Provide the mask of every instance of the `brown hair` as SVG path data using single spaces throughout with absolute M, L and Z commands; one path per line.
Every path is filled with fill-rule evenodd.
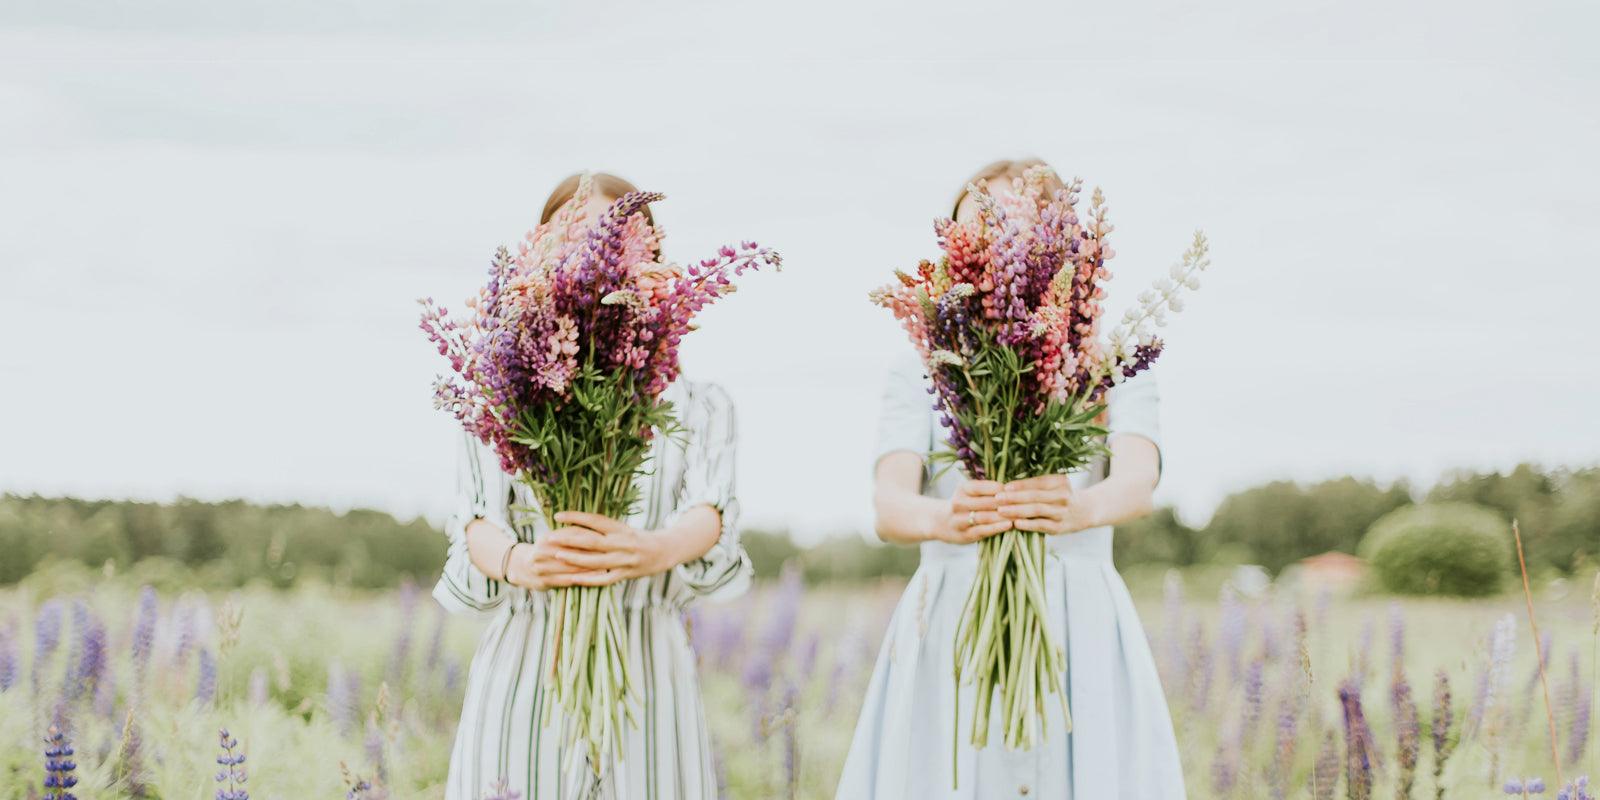
M 962 183 L 961 187 L 953 202 L 950 214 L 953 220 L 957 215 L 961 203 L 968 196 L 968 185 L 983 185 L 992 180 L 1019 178 L 1023 177 L 1027 170 L 1034 167 L 1050 167 L 1047 163 L 1037 158 L 1025 158 L 1021 159 L 1004 159 L 995 161 L 983 167 Z M 1065 188 L 1060 178 L 1052 173 L 1045 183 L 1045 187 L 1052 192 Z
M 583 173 L 575 173 L 562 180 L 552 191 L 545 204 L 539 220 L 540 225 L 549 222 L 556 212 L 576 194 Z M 639 189 L 631 182 L 613 174 L 598 172 L 589 174 L 595 190 L 601 195 L 614 199 Z M 643 210 L 646 220 L 653 224 L 653 217 L 647 205 Z

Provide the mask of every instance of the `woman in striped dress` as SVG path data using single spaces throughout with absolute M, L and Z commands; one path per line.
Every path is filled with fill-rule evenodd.
M 868 691 L 837 791 L 838 800 L 1183 800 L 1183 778 L 1170 717 L 1151 651 L 1128 592 L 1111 561 L 1112 526 L 1148 513 L 1160 471 L 1157 388 L 1146 372 L 1108 391 L 1109 458 L 1071 475 L 1044 476 L 1005 484 L 967 480 L 954 469 L 935 475 L 927 458 L 942 442 L 943 432 L 921 364 L 909 353 L 890 372 L 880 417 L 875 499 L 877 532 L 886 541 L 920 546 L 921 562 L 892 618 Z M 975 688 L 956 687 L 953 671 L 957 626 L 976 571 L 979 540 L 1012 528 L 1049 534 L 1045 592 L 1051 628 L 1068 655 L 1065 686 L 1074 723 L 1069 735 L 1060 706 L 1046 703 L 1048 737 L 1030 750 L 1006 750 L 998 711 L 991 716 L 990 745 L 979 751 L 969 743 Z M 997 194 L 1011 191 L 1011 179 L 1038 162 L 998 162 L 972 178 Z M 964 192 L 955 205 L 957 220 L 976 212 Z M 959 735 L 954 726 L 958 701 L 964 722 Z M 958 765 L 959 786 L 951 785 Z
M 734 485 L 734 407 L 719 387 L 680 380 L 665 391 L 685 432 L 683 437 L 656 436 L 643 474 L 636 479 L 641 500 L 635 514 L 623 520 L 570 512 L 556 514 L 558 529 L 547 530 L 540 514 L 512 510 L 537 505 L 525 486 L 500 470 L 495 454 L 469 434 L 463 434 L 458 506 L 447 523 L 448 558 L 433 596 L 449 610 L 490 616 L 471 666 L 445 792 L 446 800 L 479 800 L 502 784 L 525 800 L 613 798 L 661 800 L 701 800 L 717 793 L 694 660 L 682 621 L 685 604 L 703 596 L 736 596 L 748 586 L 751 566 L 737 539 Z M 608 754 L 597 779 L 585 748 L 562 745 L 562 715 L 544 686 L 544 611 L 548 588 L 619 584 L 636 687 L 635 724 L 625 728 L 622 758 Z M 607 203 L 633 188 L 620 178 L 596 176 L 598 215 Z M 558 187 L 542 215 L 546 221 L 572 196 L 575 178 Z

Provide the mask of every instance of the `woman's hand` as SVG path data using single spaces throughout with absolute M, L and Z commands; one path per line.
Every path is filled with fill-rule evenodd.
M 1008 482 L 1000 493 L 1000 517 L 1007 518 L 1018 531 L 1034 531 L 1038 533 L 1074 533 L 1101 525 L 1093 503 L 1094 494 L 1075 490 L 1066 475 L 1040 475 L 1040 477 Z
M 598 514 L 571 511 L 557 513 L 554 520 L 564 526 L 542 533 L 531 546 L 522 548 L 512 556 L 512 583 L 518 583 L 519 567 L 526 567 L 525 576 L 542 585 L 529 587 L 543 589 L 567 586 L 600 586 L 663 572 L 670 567 L 661 537 L 638 531 L 626 523 Z
M 1015 481 L 1006 484 L 998 494 L 998 516 L 1007 520 L 1018 530 L 1052 534 L 1065 534 L 1084 530 L 1101 524 L 1091 501 L 1093 494 L 1074 490 L 1067 475 L 1057 474 Z
M 969 480 L 960 486 L 950 501 L 948 509 L 936 520 L 932 530 L 932 539 L 959 544 L 972 543 L 1010 529 L 1014 524 L 997 513 L 1000 504 L 997 496 L 1002 486 L 995 481 L 975 481 Z

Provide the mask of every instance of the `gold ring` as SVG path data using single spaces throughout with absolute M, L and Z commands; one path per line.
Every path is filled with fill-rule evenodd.
M 975 514 L 975 511 L 969 511 L 968 522 L 969 523 L 968 527 L 976 526 L 977 522 Z

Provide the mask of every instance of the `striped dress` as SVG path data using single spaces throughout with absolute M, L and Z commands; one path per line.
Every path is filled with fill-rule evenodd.
M 1047 703 L 1048 737 L 1031 750 L 1007 750 L 998 709 L 993 711 L 987 747 L 979 751 L 969 744 L 976 694 L 971 684 L 956 688 L 953 670 L 957 626 L 977 568 L 978 546 L 931 541 L 921 544 L 921 562 L 892 618 L 867 693 L 837 791 L 837 800 L 1183 800 L 1186 792 L 1173 728 L 1151 650 L 1127 589 L 1112 563 L 1112 527 L 1101 527 L 1048 538 L 1045 571 L 1045 593 L 1050 628 L 1068 656 L 1065 680 L 1074 726 L 1068 735 L 1058 703 Z M 944 439 L 921 364 L 908 354 L 891 370 L 883 400 L 877 455 L 906 451 L 927 457 Z M 1147 372 L 1112 389 L 1108 396 L 1109 436 L 1140 436 L 1159 446 L 1158 390 Z M 955 470 L 925 476 L 923 495 L 949 499 L 962 480 Z M 1070 477 L 1076 488 L 1085 488 L 1104 476 L 1107 464 L 1100 460 Z M 960 701 L 962 726 L 957 737 L 955 707 Z M 959 786 L 954 784 L 954 759 L 959 765 Z
M 490 616 L 472 663 L 446 784 L 446 800 L 480 800 L 502 779 L 525 800 L 589 799 L 700 800 L 717 794 L 711 752 L 694 661 L 682 619 L 685 604 L 702 596 L 733 597 L 747 589 L 752 567 L 737 538 L 734 486 L 735 425 L 732 403 L 719 387 L 679 381 L 666 391 L 687 434 L 679 439 L 656 436 L 645 474 L 639 478 L 639 511 L 627 521 L 641 531 L 661 529 L 684 510 L 706 503 L 721 511 L 721 538 L 705 556 L 664 573 L 620 583 L 633 673 L 642 682 L 636 689 L 636 725 L 626 728 L 623 758 L 608 757 L 601 779 L 594 779 L 584 747 L 563 747 L 559 706 L 546 726 L 540 720 L 553 700 L 543 683 L 545 595 L 485 577 L 470 561 L 464 533 L 466 524 L 480 516 L 530 542 L 544 529 L 543 521 L 509 524 L 510 505 L 535 505 L 526 488 L 500 470 L 494 453 L 465 433 L 457 507 L 447 524 L 448 558 L 433 594 L 449 611 Z

